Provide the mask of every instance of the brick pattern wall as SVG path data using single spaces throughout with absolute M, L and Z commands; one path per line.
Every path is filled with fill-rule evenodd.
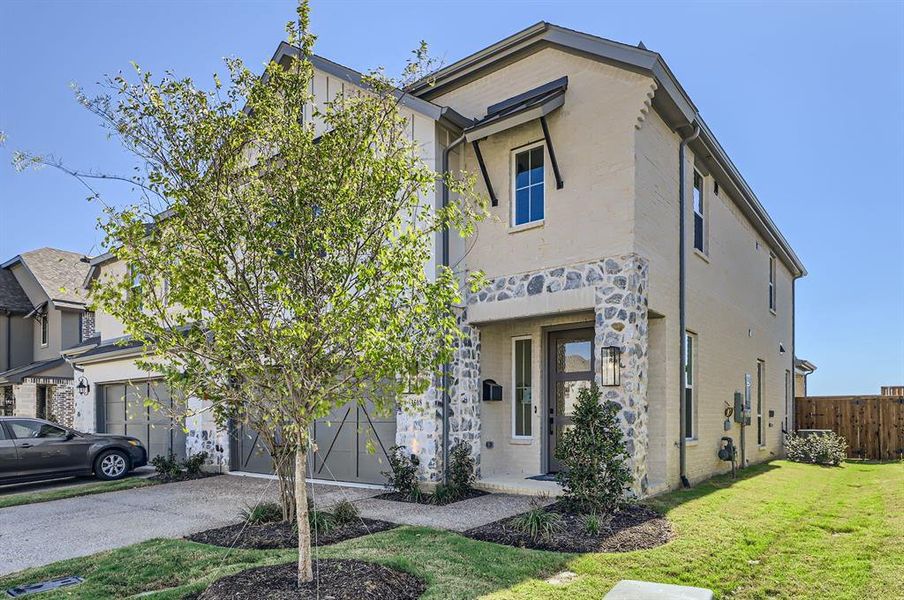
M 0 416 L 12 416 L 14 413 L 15 401 L 12 386 L 6 386 L 0 389 Z
M 73 427 L 75 414 L 74 387 L 72 383 L 55 385 L 47 390 L 47 419 L 68 427 Z
M 81 340 L 87 340 L 95 335 L 95 313 L 92 311 L 87 311 L 82 314 L 81 323 Z

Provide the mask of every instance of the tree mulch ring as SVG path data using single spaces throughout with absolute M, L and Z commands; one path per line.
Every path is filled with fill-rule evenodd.
M 246 524 L 241 523 L 208 530 L 186 536 L 188 540 L 217 546 L 247 549 L 273 549 L 296 548 L 298 543 L 297 533 L 291 523 L 282 522 Z M 336 526 L 326 532 L 320 531 L 311 533 L 313 543 L 319 547 L 395 528 L 397 524 L 379 520 L 360 518 L 354 522 Z
M 374 499 L 430 505 L 443 506 L 457 502 L 487 495 L 489 493 L 472 488 L 461 495 L 454 498 L 444 499 L 437 499 L 434 494 L 421 494 L 414 496 L 400 492 L 388 492 L 373 497 Z
M 585 515 L 567 510 L 560 501 L 546 507 L 545 511 L 558 513 L 560 529 L 548 536 L 535 539 L 515 527 L 513 522 L 517 516 L 497 521 L 465 531 L 463 535 L 474 539 L 525 548 L 574 553 L 603 552 L 624 552 L 653 548 L 669 542 L 675 537 L 674 531 L 667 519 L 650 508 L 639 504 L 631 505 L 614 514 L 608 522 L 602 519 L 599 532 L 595 534 L 588 532 L 585 525 Z
M 313 568 L 315 580 L 301 586 L 297 584 L 297 563 L 292 563 L 254 568 L 217 580 L 198 596 L 198 600 L 225 600 L 255 598 L 265 598 L 273 600 L 305 599 L 334 600 L 417 600 L 427 588 L 425 582 L 410 574 L 372 563 L 354 560 L 336 559 L 315 560 Z

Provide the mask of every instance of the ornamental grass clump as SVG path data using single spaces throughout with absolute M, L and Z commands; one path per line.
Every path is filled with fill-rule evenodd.
M 846 457 L 847 442 L 844 438 L 830 431 L 805 435 L 789 434 L 785 436 L 785 446 L 788 459 L 795 462 L 833 466 L 839 466 Z
M 559 513 L 548 511 L 544 505 L 544 501 L 542 497 L 531 499 L 531 509 L 513 518 L 511 524 L 517 530 L 528 535 L 534 542 L 543 539 L 549 539 L 554 535 L 562 530 L 562 518 Z
M 594 386 L 580 390 L 572 421 L 573 427 L 563 432 L 556 448 L 556 457 L 562 464 L 562 469 L 557 475 L 557 480 L 563 489 L 564 502 L 569 508 L 583 513 L 605 515 L 618 511 L 626 503 L 626 495 L 631 479 L 623 433 L 617 418 L 620 406 L 613 402 L 602 402 L 598 386 Z

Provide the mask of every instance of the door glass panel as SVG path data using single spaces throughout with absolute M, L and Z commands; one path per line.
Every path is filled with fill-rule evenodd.
M 556 382 L 556 416 L 563 417 L 571 416 L 577 403 L 578 396 L 581 390 L 590 388 L 591 382 L 587 380 L 580 381 Z
M 591 351 L 592 343 L 588 340 L 559 340 L 557 343 L 557 355 L 556 359 L 557 371 L 563 373 L 589 372 L 591 369 Z

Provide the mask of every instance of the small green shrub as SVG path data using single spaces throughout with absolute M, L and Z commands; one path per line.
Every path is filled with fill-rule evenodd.
M 347 500 L 343 500 L 335 505 L 332 510 L 333 519 L 337 525 L 345 525 L 355 523 L 359 520 L 360 514 L 356 505 Z
M 439 484 L 435 489 L 430 498 L 433 504 L 442 505 L 453 502 L 460 497 L 458 492 L 449 485 L 445 485 Z
M 390 448 L 388 456 L 390 470 L 381 473 L 388 478 L 387 487 L 397 492 L 405 494 L 412 498 L 420 497 L 417 475 L 419 461 L 416 456 L 407 454 L 404 446 L 395 445 Z
M 449 463 L 448 484 L 449 492 L 455 500 L 466 495 L 472 489 L 472 485 L 475 479 L 475 462 L 471 455 L 471 445 L 463 441 L 459 441 L 449 450 Z
M 247 506 L 240 511 L 240 518 L 245 522 L 249 524 L 257 524 L 277 522 L 282 521 L 283 515 L 281 505 L 275 502 L 259 503 L 254 506 Z
M 631 481 L 631 474 L 627 464 L 627 454 L 622 430 L 618 421 L 617 415 L 621 407 L 613 402 L 602 402 L 599 387 L 595 385 L 580 390 L 572 419 L 573 427 L 562 434 L 556 448 L 556 457 L 561 461 L 563 469 L 556 476 L 563 489 L 565 502 L 572 508 L 582 512 L 598 514 L 610 514 L 618 510 L 626 501 L 626 492 Z
M 806 435 L 786 434 L 785 439 L 785 448 L 788 459 L 795 462 L 825 465 L 838 466 L 845 459 L 847 444 L 846 439 L 830 431 L 823 433 L 813 433 Z
M 558 513 L 547 511 L 544 505 L 542 498 L 536 498 L 531 501 L 531 509 L 513 518 L 511 522 L 512 526 L 517 530 L 530 536 L 531 540 L 546 539 L 551 537 L 562 529 L 561 517 Z
M 155 470 L 158 476 L 166 478 L 172 478 L 177 477 L 181 474 L 182 468 L 176 456 L 170 451 L 166 456 L 162 455 L 158 455 L 151 460 L 151 463 Z
M 584 530 L 589 535 L 599 535 L 600 531 L 602 531 L 604 526 L 608 523 L 608 519 L 600 515 L 591 513 L 588 515 L 584 515 Z
M 203 466 L 209 458 L 209 454 L 205 451 L 190 456 L 183 461 L 183 465 L 185 469 L 186 474 L 190 476 L 196 476 L 201 474 Z
M 316 532 L 319 533 L 325 533 L 331 531 L 337 524 L 333 516 L 328 512 L 321 510 L 314 509 L 308 511 L 308 519 L 312 535 Z

